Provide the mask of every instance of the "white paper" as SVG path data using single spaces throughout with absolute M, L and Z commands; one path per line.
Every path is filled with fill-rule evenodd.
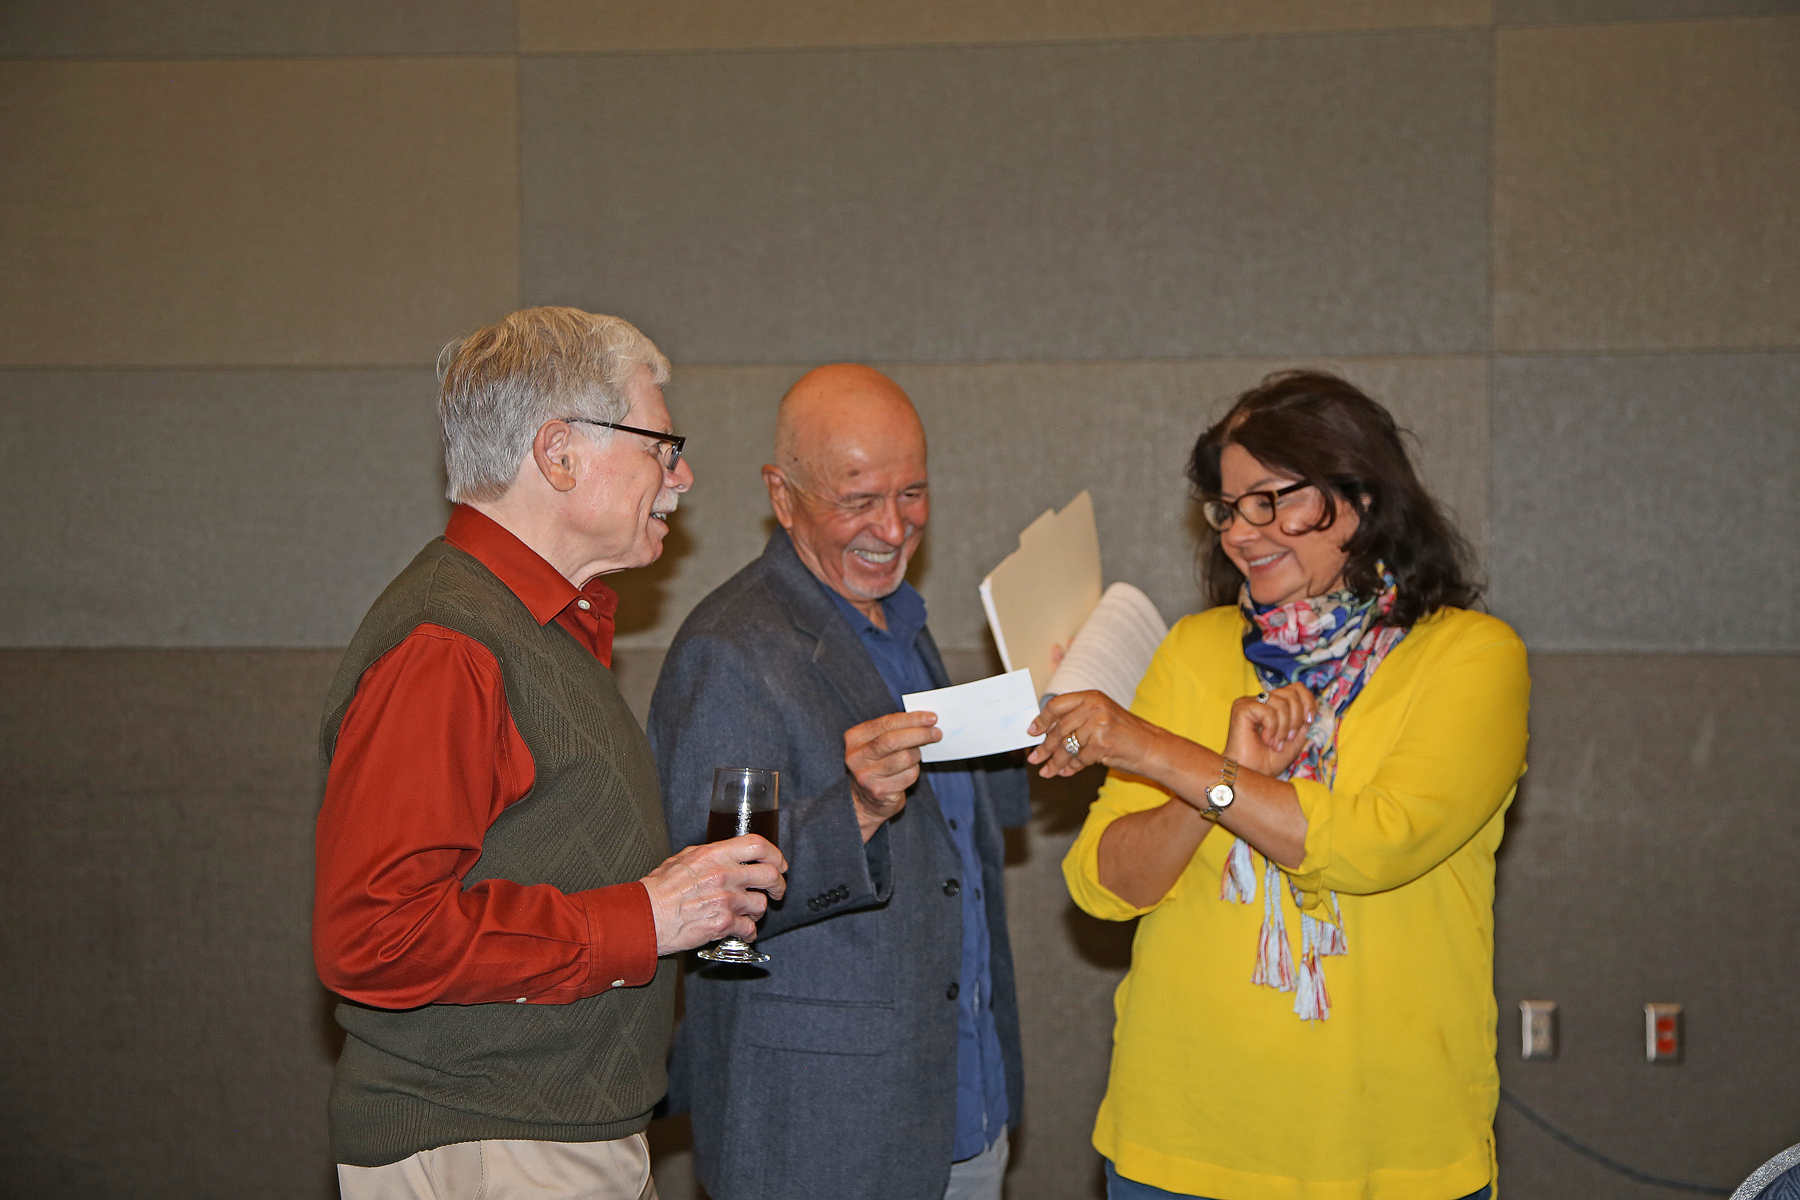
M 923 762 L 951 761 L 985 756 L 1038 744 L 1043 738 L 1025 732 L 1039 711 L 1029 669 L 1023 669 L 958 686 L 907 694 L 902 696 L 905 712 L 928 711 L 937 714 L 942 740 L 920 747 Z
M 1137 686 L 1169 630 L 1155 606 L 1137 587 L 1118 581 L 1110 586 L 1067 650 L 1045 691 L 1052 694 L 1092 689 L 1101 691 L 1123 708 L 1130 708 Z

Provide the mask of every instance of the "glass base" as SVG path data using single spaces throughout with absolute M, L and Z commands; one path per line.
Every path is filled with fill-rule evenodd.
M 770 957 L 754 948 L 751 944 L 736 938 L 726 938 L 715 944 L 697 951 L 697 957 L 712 962 L 732 964 L 761 964 L 770 961 Z

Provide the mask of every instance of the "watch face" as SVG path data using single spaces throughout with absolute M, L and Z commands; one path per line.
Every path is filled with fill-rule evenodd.
M 1226 784 L 1220 783 L 1214 785 L 1207 789 L 1207 798 L 1212 805 L 1217 808 L 1228 808 L 1235 798 L 1234 788 Z

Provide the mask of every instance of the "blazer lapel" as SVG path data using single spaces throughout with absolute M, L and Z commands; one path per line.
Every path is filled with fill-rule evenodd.
M 777 529 L 764 551 L 764 559 L 785 600 L 795 627 L 816 641 L 812 660 L 851 713 L 853 725 L 895 712 L 895 702 L 882 677 L 847 621 L 794 551 L 785 530 Z M 927 665 L 937 656 L 934 647 Z
M 795 552 L 785 530 L 777 529 L 764 551 L 764 560 L 785 600 L 795 627 L 817 641 L 812 659 L 823 677 L 838 693 L 852 717 L 853 725 L 895 712 L 895 702 L 879 672 L 854 631 Z M 922 771 L 912 791 L 907 810 L 930 814 L 925 820 L 954 854 L 954 844 L 930 784 L 928 771 Z M 949 684 L 940 654 L 927 631 L 921 632 L 919 644 L 929 674 L 939 687 Z

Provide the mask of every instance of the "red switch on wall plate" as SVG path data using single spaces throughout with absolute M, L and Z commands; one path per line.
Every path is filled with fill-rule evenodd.
M 1681 1004 L 1665 1003 L 1646 1003 L 1644 1007 L 1645 1019 L 1645 1043 L 1646 1061 L 1652 1063 L 1678 1063 L 1682 1061 L 1684 1037 L 1683 1010 Z

